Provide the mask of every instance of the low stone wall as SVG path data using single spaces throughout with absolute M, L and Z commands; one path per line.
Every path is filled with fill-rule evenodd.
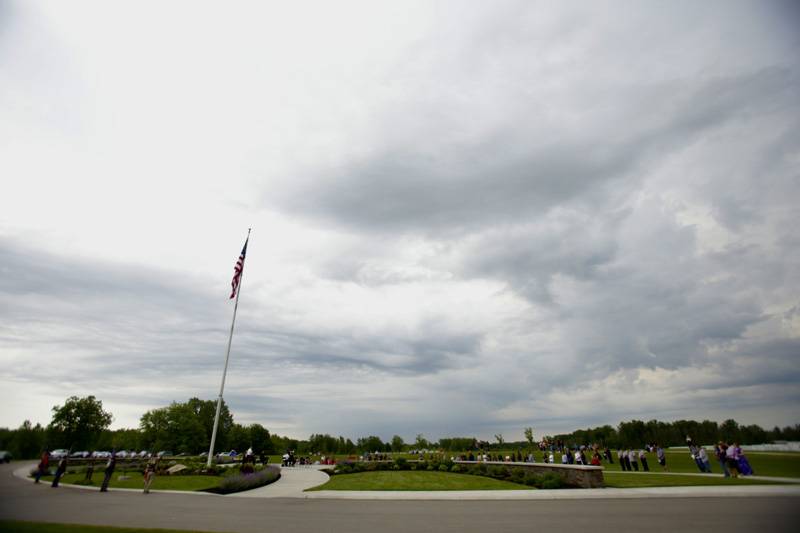
M 502 466 L 510 469 L 519 467 L 533 472 L 538 475 L 549 473 L 556 473 L 563 479 L 566 485 L 574 487 L 585 488 L 600 488 L 604 487 L 603 468 L 598 466 L 568 465 L 544 463 L 510 462 L 500 462 L 454 461 L 460 464 L 481 464 Z

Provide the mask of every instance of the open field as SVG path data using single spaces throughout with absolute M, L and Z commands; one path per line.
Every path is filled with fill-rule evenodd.
M 213 476 L 190 475 L 182 476 L 157 476 L 151 486 L 151 490 L 170 490 L 199 491 L 217 487 L 221 478 Z M 109 485 L 110 488 L 144 489 L 143 474 L 137 472 L 123 474 L 130 479 L 120 480 L 116 479 L 122 474 L 115 473 Z M 62 478 L 61 483 L 76 484 L 99 487 L 102 483 L 103 477 L 103 472 L 96 472 L 92 479 L 92 484 L 83 483 L 85 475 L 81 473 L 67 474 Z M 52 483 L 53 476 L 43 476 L 41 483 Z
M 514 483 L 492 479 L 486 477 L 442 472 L 394 471 L 376 471 L 334 476 L 325 484 L 308 490 L 370 490 L 377 491 L 386 490 L 409 491 L 474 490 L 531 490 L 531 487 Z
M 756 475 L 800 478 L 800 454 L 759 452 L 753 452 L 746 455 Z M 666 465 L 669 472 L 684 473 L 697 473 L 699 470 L 688 451 L 666 451 Z M 648 454 L 649 469 L 654 472 L 662 471 L 656 460 L 655 454 Z M 712 470 L 716 473 L 722 473 L 722 469 L 713 454 L 708 454 Z M 615 454 L 613 464 L 603 464 L 607 471 L 621 470 Z
M 4 520 L 0 520 L 0 531 L 7 533 L 203 533 L 196 530 L 194 531 L 167 529 L 157 529 L 129 528 L 105 526 L 96 526 L 76 524 L 68 524 Z

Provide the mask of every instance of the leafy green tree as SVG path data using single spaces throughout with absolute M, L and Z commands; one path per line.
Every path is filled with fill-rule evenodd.
M 90 450 L 99 438 L 104 430 L 109 427 L 113 419 L 113 415 L 103 409 L 101 402 L 92 395 L 84 398 L 79 398 L 75 396 L 68 398 L 63 406 L 54 406 L 52 419 L 48 429 L 48 444 L 52 447 L 59 446 L 76 450 Z
M 446 438 L 441 438 L 438 443 L 438 447 L 444 450 L 461 452 L 462 451 L 471 450 L 476 448 L 476 439 L 472 437 L 448 437 Z
M 210 434 L 206 431 L 204 413 L 200 408 L 199 400 L 193 399 L 185 403 L 174 402 L 168 407 L 154 409 L 145 413 L 140 419 L 141 441 L 142 446 L 153 451 L 167 450 L 177 453 L 197 453 L 208 449 L 210 441 Z M 225 433 L 224 438 L 218 439 L 217 450 L 225 449 L 227 445 Z M 222 414 L 220 425 L 222 429 Z M 229 425 L 226 431 L 230 431 Z
M 722 439 L 723 439 L 729 442 L 741 442 L 741 430 L 739 425 L 736 421 L 732 419 L 728 419 L 721 424 L 719 428 Z
M 525 439 L 526 439 L 530 447 L 532 448 L 534 444 L 534 437 L 533 428 L 531 427 L 526 427 L 524 430 Z
M 415 445 L 416 449 L 426 449 L 431 447 L 429 441 L 422 435 L 424 434 L 417 434 L 415 441 Z
M 494 436 L 498 444 L 498 446 L 502 447 L 505 441 L 504 442 L 504 438 L 502 434 L 497 434 Z
M 168 408 L 164 407 L 151 410 L 144 413 L 140 419 L 140 430 L 142 434 L 143 447 L 153 451 L 165 450 L 171 446 L 170 439 L 170 428 Z
M 398 435 L 393 435 L 391 442 L 391 447 L 393 452 L 401 452 L 405 450 L 405 443 L 402 437 Z
M 270 454 L 275 453 L 275 451 L 269 431 L 260 424 L 253 424 L 249 427 L 250 439 L 251 445 L 255 453 L 261 453 Z
M 21 426 L 15 431 L 10 434 L 14 436 L 5 447 L 11 451 L 15 458 L 22 459 L 34 458 L 38 456 L 44 448 L 45 431 L 39 423 L 33 426 L 29 420 L 25 420 Z
M 195 415 L 199 421 L 205 432 L 205 448 L 208 449 L 213 431 L 214 422 L 216 411 L 217 400 L 203 400 L 193 397 L 186 402 L 188 407 Z M 230 412 L 227 405 L 223 399 L 221 403 L 220 414 L 217 434 L 215 446 L 219 449 L 223 449 L 232 447 L 227 440 L 228 434 L 234 423 L 233 416 Z
M 226 451 L 230 448 L 239 452 L 244 452 L 250 445 L 251 440 L 250 437 L 250 431 L 240 424 L 234 423 L 230 429 L 228 435 L 228 446 L 223 450 L 221 449 L 217 451 Z
M 381 452 L 386 451 L 387 446 L 379 437 L 375 436 L 371 436 L 364 438 L 359 438 L 357 442 L 357 448 L 364 452 Z

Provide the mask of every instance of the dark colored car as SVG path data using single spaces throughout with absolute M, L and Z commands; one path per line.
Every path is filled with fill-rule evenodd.
M 0 462 L 5 463 L 10 463 L 10 462 L 13 458 L 11 453 L 3 450 L 4 451 L 0 451 Z

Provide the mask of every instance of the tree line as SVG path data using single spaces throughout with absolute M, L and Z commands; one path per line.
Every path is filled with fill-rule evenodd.
M 140 419 L 139 428 L 109 430 L 113 415 L 103 409 L 102 402 L 92 396 L 81 398 L 72 396 L 62 405 L 53 407 L 52 421 L 45 427 L 26 420 L 18 429 L 0 428 L 0 448 L 11 452 L 15 458 L 35 458 L 45 449 L 65 448 L 75 451 L 110 450 L 166 450 L 176 453 L 197 454 L 208 451 L 216 408 L 216 401 L 192 398 L 185 402 L 174 402 L 168 406 L 147 411 Z M 355 442 L 348 438 L 326 434 L 313 434 L 305 441 L 272 434 L 261 424 L 243 425 L 235 422 L 233 415 L 223 400 L 221 408 L 215 451 L 254 449 L 257 453 L 272 454 L 293 450 L 302 456 L 313 453 L 336 454 L 403 452 L 411 450 L 438 450 L 455 452 L 479 449 L 489 450 L 528 449 L 537 445 L 532 428 L 525 428 L 525 441 L 506 442 L 501 433 L 495 436 L 495 442 L 481 441 L 473 437 L 447 437 L 431 442 L 419 433 L 413 442 L 406 443 L 400 435 L 394 435 L 388 442 L 375 435 L 357 438 Z M 743 444 L 758 444 L 784 440 L 800 441 L 800 424 L 766 430 L 757 425 L 741 425 L 731 419 L 723 422 L 682 420 L 672 422 L 632 420 L 620 423 L 616 428 L 608 425 L 544 437 L 541 442 L 560 442 L 567 446 L 595 444 L 612 448 L 640 447 L 647 443 L 657 443 L 663 446 L 683 445 L 688 435 L 697 443 L 710 444 L 721 440 Z

